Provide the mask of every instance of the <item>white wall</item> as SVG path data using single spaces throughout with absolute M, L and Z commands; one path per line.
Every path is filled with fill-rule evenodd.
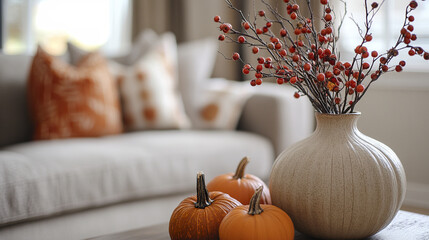
M 365 134 L 384 143 L 393 149 L 400 159 L 404 166 L 407 177 L 408 187 L 405 202 L 406 205 L 429 208 L 429 73 L 390 73 L 386 74 L 368 90 L 367 95 L 359 102 L 357 110 L 363 113 L 358 123 L 359 130 Z

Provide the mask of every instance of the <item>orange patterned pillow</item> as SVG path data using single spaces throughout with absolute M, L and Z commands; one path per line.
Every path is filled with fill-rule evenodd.
M 48 139 L 78 137 L 94 137 L 112 134 L 116 134 L 122 132 L 122 124 L 117 90 L 113 78 L 108 69 L 107 64 L 101 55 L 94 53 L 88 55 L 80 61 L 77 67 L 71 66 L 61 60 L 49 55 L 39 47 L 33 61 L 28 81 L 28 93 L 30 109 L 34 122 L 35 131 L 34 136 L 35 139 Z

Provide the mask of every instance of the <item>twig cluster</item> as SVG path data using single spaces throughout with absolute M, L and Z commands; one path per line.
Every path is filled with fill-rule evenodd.
M 276 78 L 278 84 L 289 84 L 298 90 L 293 94 L 297 98 L 304 95 L 309 99 L 316 111 L 321 113 L 340 114 L 353 112 L 356 105 L 366 93 L 372 83 L 378 80 L 383 73 L 394 71 L 400 72 L 406 64 L 405 61 L 400 61 L 398 65 L 389 65 L 392 59 L 399 55 L 399 51 L 407 49 L 410 56 L 419 55 L 429 61 L 429 54 L 420 47 L 410 44 L 418 38 L 413 32 L 414 28 L 411 23 L 416 19 L 410 14 L 419 4 L 415 1 L 410 1 L 405 10 L 405 16 L 401 31 L 395 44 L 385 52 L 380 54 L 376 51 L 369 51 L 365 45 L 372 40 L 371 29 L 374 19 L 384 1 L 369 4 L 367 0 L 363 0 L 365 5 L 365 20 L 363 29 L 357 27 L 361 37 L 361 43 L 354 49 L 355 55 L 350 62 L 342 62 L 336 45 L 345 15 L 339 17 L 338 27 L 334 26 L 336 15 L 328 0 L 320 0 L 323 10 L 322 19 L 315 19 L 310 0 L 306 0 L 309 16 L 305 17 L 300 10 L 300 5 L 294 0 L 284 0 L 287 16 L 282 15 L 265 0 L 261 0 L 270 14 L 268 17 L 263 9 L 254 14 L 254 18 L 250 21 L 241 10 L 235 7 L 230 0 L 224 0 L 228 6 L 240 15 L 242 22 L 241 27 L 235 28 L 229 23 L 222 22 L 220 16 L 215 16 L 214 21 L 220 24 L 220 29 L 223 33 L 217 38 L 221 41 L 227 40 L 231 42 L 248 46 L 257 57 L 258 64 L 253 66 L 242 59 L 238 53 L 233 53 L 230 59 L 241 61 L 244 65 L 242 70 L 244 74 L 254 73 L 255 78 L 250 81 L 251 86 L 261 85 L 264 78 Z M 280 31 L 275 34 L 272 29 L 273 24 L 280 25 Z M 263 18 L 265 25 L 261 26 L 257 25 L 257 18 Z M 321 20 L 321 29 L 316 29 L 316 20 Z M 345 1 L 341 1 L 347 10 Z M 369 79 L 365 84 L 365 79 Z

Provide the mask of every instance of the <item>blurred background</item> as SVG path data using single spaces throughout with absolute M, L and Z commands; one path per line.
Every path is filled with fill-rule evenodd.
M 134 38 L 144 29 L 150 28 L 159 33 L 170 31 L 176 35 L 178 43 L 205 38 L 216 38 L 219 34 L 218 24 L 213 22 L 214 15 L 220 15 L 224 21 L 236 26 L 241 23 L 236 13 L 228 8 L 223 0 L 0 0 L 1 16 L 0 46 L 3 52 L 9 54 L 33 54 L 39 42 L 52 55 L 62 55 L 67 51 L 66 42 L 69 41 L 81 48 L 89 51 L 98 49 L 108 56 L 120 55 L 128 51 Z M 427 124 L 429 120 L 429 63 L 420 57 L 411 58 L 406 54 L 402 54 L 397 61 L 406 59 L 407 65 L 403 72 L 385 74 L 372 88 L 358 105 L 357 110 L 363 112 L 359 125 L 360 131 L 390 146 L 398 155 L 404 165 L 408 177 L 407 205 L 429 210 L 429 128 Z M 396 42 L 405 14 L 404 9 L 410 1 L 402 0 L 387 0 L 383 5 L 376 18 L 372 28 L 373 41 L 368 45 L 368 49 L 385 52 Z M 360 41 L 355 21 L 363 27 L 364 14 L 363 1 L 347 1 L 347 13 L 342 1 L 331 0 L 331 4 L 339 16 L 347 14 L 342 28 L 339 46 L 342 61 L 350 61 L 353 55 L 353 50 Z M 418 38 L 415 44 L 429 51 L 429 4 L 418 0 L 419 6 L 413 13 L 417 20 L 413 23 Z M 241 73 L 241 64 L 224 60 L 223 56 L 218 54 L 213 76 L 239 80 L 246 80 Z M 244 1 L 234 0 L 234 4 L 245 11 L 250 17 L 263 6 L 259 1 Z M 229 56 L 235 51 L 240 52 L 245 59 L 249 59 L 248 49 L 241 48 L 235 44 L 222 43 L 219 48 L 221 52 Z M 266 0 L 284 14 L 285 8 L 282 0 Z M 318 1 L 310 1 L 317 17 L 322 10 Z M 306 12 L 304 1 L 297 1 L 302 4 L 301 11 Z

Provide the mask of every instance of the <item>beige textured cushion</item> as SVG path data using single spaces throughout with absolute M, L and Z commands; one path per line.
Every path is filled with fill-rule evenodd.
M 177 67 L 177 48 L 174 35 L 167 33 L 162 35 L 148 53 L 147 53 L 132 66 L 122 66 L 111 62 L 111 69 L 117 78 L 121 95 L 123 109 L 124 121 L 125 126 L 129 130 L 166 129 L 179 129 L 188 128 L 190 123 L 184 109 L 180 94 L 178 90 Z

